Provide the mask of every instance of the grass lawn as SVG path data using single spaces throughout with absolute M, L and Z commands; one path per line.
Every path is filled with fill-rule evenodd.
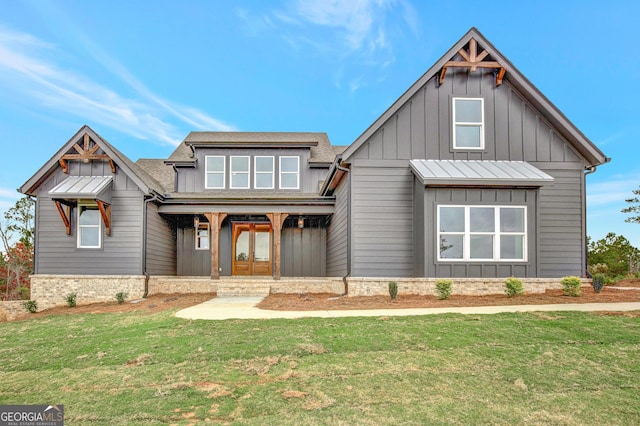
M 640 424 L 640 317 L 566 313 L 503 314 L 482 316 L 442 315 L 415 317 L 271 320 L 191 321 L 174 318 L 171 311 L 153 314 L 131 313 L 58 315 L 0 324 L 0 404 L 64 404 L 66 424 L 190 424 L 208 421 L 230 424 L 346 424 L 505 424 L 625 425 Z

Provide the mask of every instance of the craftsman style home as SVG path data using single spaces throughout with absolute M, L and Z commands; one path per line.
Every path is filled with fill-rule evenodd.
M 324 133 L 191 132 L 167 159 L 141 159 L 134 163 L 93 130 L 85 125 L 19 189 L 36 198 L 36 258 L 32 297 L 53 302 L 73 290 L 90 298 L 110 297 L 122 290 L 133 296 L 155 291 L 232 290 L 246 285 L 267 286 L 266 291 L 329 291 L 371 295 L 392 279 L 405 284 L 405 291 L 418 291 L 436 278 L 451 277 L 474 292 L 474 285 L 516 276 L 530 283 L 548 283 L 567 275 L 583 276 L 586 270 L 585 175 L 609 159 L 582 133 L 475 29 L 469 31 L 348 147 L 332 146 Z

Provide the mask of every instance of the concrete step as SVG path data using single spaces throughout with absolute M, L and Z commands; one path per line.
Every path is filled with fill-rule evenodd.
M 253 280 L 249 281 L 244 281 L 222 282 L 218 283 L 217 297 L 235 296 L 268 296 L 270 293 L 271 285 L 272 281 L 266 281 Z

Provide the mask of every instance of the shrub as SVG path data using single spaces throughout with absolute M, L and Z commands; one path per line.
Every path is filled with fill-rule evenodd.
M 562 278 L 561 283 L 563 289 L 563 293 L 568 296 L 572 296 L 575 297 L 580 296 L 581 292 L 581 281 L 579 277 L 573 276 L 570 276 Z
M 449 298 L 451 294 L 452 290 L 452 286 L 453 282 L 449 279 L 440 279 L 436 281 L 436 286 L 437 298 L 440 300 L 445 300 Z
M 37 311 L 37 302 L 33 300 L 30 300 L 23 302 L 23 306 L 28 313 L 36 313 Z
M 595 263 L 597 264 L 589 265 L 587 269 L 589 273 L 593 275 L 600 273 L 604 274 L 605 276 L 609 272 L 609 268 L 607 264 L 603 263 Z
M 391 281 L 393 282 L 389 282 L 388 287 L 390 296 L 392 300 L 395 300 L 397 297 L 398 291 L 398 287 L 397 282 Z
M 505 293 L 509 298 L 513 297 L 517 295 L 521 295 L 524 293 L 524 289 L 522 281 L 514 277 L 506 278 L 504 285 L 505 285 Z
M 593 275 L 592 282 L 592 286 L 594 290 L 596 293 L 600 293 L 605 284 L 606 280 L 605 274 L 601 273 L 595 273 L 597 274 Z
M 23 300 L 29 300 L 30 298 L 30 288 L 22 286 L 18 287 L 17 287 L 16 291 L 17 291 L 22 301 Z
M 76 305 L 76 300 L 77 294 L 75 293 L 71 293 L 66 296 L 66 302 L 69 307 L 75 307 Z
M 120 304 L 124 303 L 125 299 L 128 297 L 128 293 L 124 292 L 117 292 L 115 296 L 117 303 Z

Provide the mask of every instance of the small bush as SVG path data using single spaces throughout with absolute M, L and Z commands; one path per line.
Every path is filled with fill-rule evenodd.
M 115 297 L 118 304 L 122 304 L 128 296 L 128 293 L 124 292 L 118 292 Z
M 66 296 L 66 302 L 69 307 L 75 307 L 76 305 L 76 300 L 77 294 L 75 293 L 71 293 Z
M 590 274 L 593 275 L 600 273 L 604 274 L 605 276 L 609 272 L 609 268 L 607 264 L 605 263 L 596 263 L 598 264 L 589 265 L 587 269 Z
M 564 295 L 576 297 L 581 295 L 581 281 L 579 277 L 573 276 L 570 276 L 562 278 L 561 283 Z
M 33 300 L 30 300 L 23 302 L 23 306 L 28 313 L 36 313 L 37 311 L 37 302 Z
M 449 299 L 452 292 L 452 286 L 453 282 L 449 279 L 440 279 L 436 281 L 436 286 L 437 298 L 440 300 L 444 300 Z
M 29 300 L 30 298 L 30 288 L 21 286 L 19 287 L 17 287 L 16 291 L 17 291 L 19 295 L 21 300 Z
M 606 278 L 604 274 L 602 273 L 595 273 L 597 274 L 593 275 L 592 282 L 592 286 L 594 290 L 596 293 L 600 293 L 606 282 Z
M 505 294 L 510 298 L 515 296 L 524 294 L 524 289 L 522 281 L 514 277 L 506 278 L 504 285 L 505 285 Z
M 388 287 L 390 296 L 392 300 L 395 300 L 397 297 L 398 291 L 398 287 L 397 282 L 391 281 L 393 282 L 389 282 Z

